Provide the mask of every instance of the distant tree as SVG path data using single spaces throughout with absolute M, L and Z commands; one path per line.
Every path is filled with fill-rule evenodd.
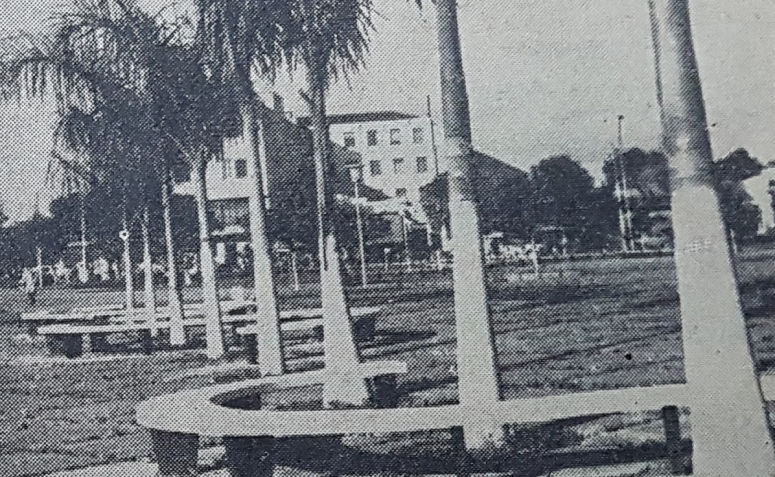
M 420 204 L 428 220 L 432 230 L 438 233 L 444 229 L 449 230 L 448 186 L 446 173 L 438 175 L 433 181 L 419 188 L 419 198 Z
M 599 202 L 605 198 L 599 196 L 592 177 L 579 163 L 566 156 L 555 156 L 543 160 L 531 168 L 531 175 L 533 190 L 531 201 L 531 220 L 534 230 L 549 228 L 562 229 L 570 242 L 575 243 L 581 248 L 598 247 L 600 234 L 599 227 L 601 211 Z
M 627 184 L 629 205 L 632 212 L 633 232 L 635 236 L 652 235 L 656 233 L 654 229 L 660 226 L 652 217 L 653 212 L 669 209 L 670 205 L 669 172 L 667 159 L 661 152 L 655 151 L 648 152 L 638 148 L 633 148 L 623 152 L 619 163 L 616 157 L 609 158 L 603 165 L 603 173 L 605 180 L 604 186 L 611 197 L 615 197 L 616 185 L 620 178 L 623 169 Z M 615 208 L 612 212 L 614 216 L 618 213 Z
M 529 216 L 528 209 L 532 189 L 529 175 L 520 169 L 507 165 L 495 159 L 474 151 L 473 166 L 473 181 L 477 190 L 481 227 L 481 233 L 502 232 L 512 236 L 524 239 L 529 236 L 531 228 L 528 223 Z
M 763 169 L 761 163 L 744 149 L 740 148 L 714 163 L 714 176 L 716 181 L 723 218 L 729 230 L 734 232 L 737 240 L 746 240 L 756 236 L 761 219 L 761 211 L 757 205 L 753 203 L 751 196 L 746 192 L 742 185 L 743 181 L 760 173 Z

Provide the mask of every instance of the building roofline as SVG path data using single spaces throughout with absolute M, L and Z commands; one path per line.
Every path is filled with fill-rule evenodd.
M 327 121 L 328 125 L 341 124 L 362 123 L 415 119 L 420 116 L 403 113 L 396 111 L 376 111 L 372 112 L 367 112 L 327 115 Z M 297 124 L 307 128 L 310 124 L 310 118 L 307 116 L 297 118 Z

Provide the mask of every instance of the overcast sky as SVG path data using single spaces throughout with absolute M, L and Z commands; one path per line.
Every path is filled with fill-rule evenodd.
M 553 154 L 570 154 L 598 177 L 602 163 L 616 138 L 616 116 L 623 113 L 625 143 L 650 149 L 657 145 L 658 127 L 646 0 L 460 0 L 461 31 L 476 148 L 524 169 Z M 738 147 L 746 147 L 765 163 L 775 158 L 775 19 L 772 0 L 692 0 L 695 39 L 716 157 Z M 427 94 L 431 96 L 434 117 L 439 115 L 438 63 L 432 6 L 420 11 L 409 0 L 373 0 L 379 11 L 366 70 L 332 87 L 328 112 L 337 113 L 391 109 L 423 115 Z M 0 198 L 14 219 L 30 214 L 35 208 L 36 194 L 43 189 L 43 177 L 50 144 L 52 112 L 44 103 L 31 106 L 5 105 L 0 116 L 0 163 L 4 169 Z M 7 0 L 0 3 L 0 31 L 40 30 L 67 0 Z M 282 77 L 274 87 L 286 97 L 286 107 L 298 115 L 306 113 L 296 92 L 304 85 Z M 172 2 L 167 0 L 141 0 L 153 12 Z M 267 93 L 271 88 L 265 84 L 260 89 Z

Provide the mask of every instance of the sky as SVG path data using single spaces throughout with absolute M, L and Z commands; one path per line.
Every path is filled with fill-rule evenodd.
M 622 113 L 625 145 L 650 149 L 658 145 L 659 126 L 654 89 L 654 73 L 646 0 L 459 0 L 460 31 L 471 108 L 474 145 L 478 149 L 524 170 L 551 155 L 567 154 L 580 162 L 597 178 L 602 165 L 616 140 L 616 116 Z M 775 11 L 770 0 L 692 0 L 691 5 L 695 41 L 715 156 L 720 157 L 741 146 L 765 163 L 775 159 L 775 31 Z M 392 110 L 425 115 L 427 95 L 431 97 L 432 115 L 439 120 L 440 103 L 434 13 L 430 4 L 420 11 L 411 0 L 374 0 L 377 12 L 366 69 L 332 86 L 327 107 L 330 113 Z M 50 104 L 38 103 L 31 105 L 5 104 L 0 110 L 0 164 L 5 172 L 0 179 L 0 201 L 15 220 L 29 215 L 53 193 L 43 182 L 51 140 L 53 109 Z M 45 28 L 53 14 L 66 6 L 68 0 L 14 0 L 0 3 L 0 32 L 37 31 Z M 274 85 L 258 84 L 259 91 L 268 94 L 273 88 L 285 97 L 286 108 L 298 115 L 308 114 L 297 92 L 304 86 L 298 73 L 292 78 L 282 74 Z M 143 6 L 154 13 L 173 0 L 140 0 Z

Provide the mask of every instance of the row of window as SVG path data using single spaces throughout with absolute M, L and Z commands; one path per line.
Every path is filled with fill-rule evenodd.
M 395 128 L 389 130 L 389 141 L 391 145 L 400 145 L 402 142 L 402 132 L 400 128 Z M 374 129 L 367 131 L 366 138 L 366 142 L 368 146 L 375 146 L 379 144 L 379 140 L 378 131 Z M 424 141 L 424 132 L 423 128 L 417 127 L 412 129 L 412 142 L 415 144 L 422 144 Z M 345 132 L 343 136 L 344 144 L 345 147 L 356 147 L 356 138 L 354 132 Z
M 393 168 L 393 173 L 398 175 L 405 173 L 405 163 L 404 158 L 396 158 L 392 160 Z M 371 176 L 378 176 L 382 174 L 382 160 L 370 160 L 370 172 Z M 416 173 L 424 173 L 428 171 L 428 162 L 427 157 L 416 157 Z

